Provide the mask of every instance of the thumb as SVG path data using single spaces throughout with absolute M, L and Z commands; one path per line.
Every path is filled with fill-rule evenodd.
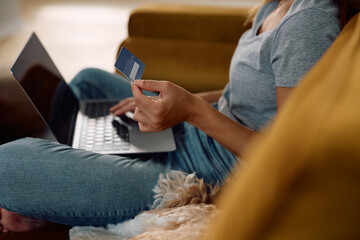
M 131 83 L 131 88 L 133 95 L 133 96 L 135 99 L 140 98 L 143 96 L 142 90 L 141 89 L 138 85 L 138 84 Z
M 144 90 L 156 92 L 162 92 L 164 89 L 164 81 L 146 80 L 135 80 L 135 84 L 140 88 Z
M 151 103 L 151 99 L 147 96 L 143 94 L 141 89 L 138 85 L 138 84 L 131 83 L 131 88 L 133 95 L 134 98 L 138 107 L 139 107 L 139 105 L 143 107 L 148 107 Z

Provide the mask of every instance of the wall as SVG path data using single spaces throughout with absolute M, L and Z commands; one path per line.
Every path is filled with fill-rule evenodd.
M 19 5 L 17 0 L 1 0 L 0 3 L 0 39 L 5 37 L 16 31 L 21 28 L 22 24 L 22 23 L 19 12 Z

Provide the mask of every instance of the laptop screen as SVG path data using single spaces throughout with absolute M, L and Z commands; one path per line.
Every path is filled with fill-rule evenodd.
M 63 78 L 36 35 L 33 33 L 11 69 L 11 71 L 22 87 L 55 136 L 59 143 L 71 145 L 74 125 L 77 111 L 78 111 L 79 105 L 78 101 L 72 91 Z

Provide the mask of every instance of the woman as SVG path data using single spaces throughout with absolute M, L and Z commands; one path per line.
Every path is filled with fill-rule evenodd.
M 272 120 L 285 102 L 288 96 L 301 78 L 322 55 L 335 39 L 351 13 L 344 1 L 320 0 L 282 0 L 278 1 L 264 1 L 255 18 L 252 28 L 242 36 L 233 57 L 230 72 L 230 81 L 224 90 L 194 95 L 171 83 L 162 81 L 140 80 L 130 86 L 128 82 L 120 77 L 95 69 L 84 70 L 72 81 L 71 86 L 79 98 L 126 98 L 109 110 L 118 116 L 128 111 L 134 111 L 134 119 L 138 121 L 140 130 L 145 132 L 158 131 L 174 126 L 173 130 L 176 140 L 177 148 L 175 152 L 133 156 L 134 157 L 101 155 L 42 140 L 22 139 L 0 146 L 0 174 L 2 185 L 0 202 L 2 217 L 1 222 L 3 232 L 14 231 L 26 231 L 43 226 L 47 221 L 71 225 L 105 225 L 109 223 L 117 223 L 133 217 L 141 211 L 148 209 L 153 200 L 152 189 L 155 185 L 159 175 L 171 169 L 179 169 L 186 172 L 196 172 L 208 182 L 222 182 L 237 160 L 236 156 L 241 156 L 249 142 L 268 121 Z M 160 92 L 159 96 L 148 97 L 142 94 L 142 90 Z M 212 106 L 208 102 L 218 102 Z

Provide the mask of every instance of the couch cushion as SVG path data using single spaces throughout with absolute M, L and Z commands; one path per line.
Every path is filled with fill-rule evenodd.
M 151 4 L 136 8 L 131 14 L 129 21 L 129 37 L 120 45 L 127 48 L 146 64 L 143 79 L 167 80 L 183 87 L 192 92 L 210 91 L 224 88 L 229 79 L 229 69 L 232 56 L 241 35 L 250 28 L 251 24 L 243 25 L 248 16 L 249 8 L 209 7 L 205 6 L 168 4 Z
M 237 43 L 243 32 L 250 28 L 250 24 L 244 25 L 244 23 L 247 18 L 249 9 L 236 7 L 216 7 L 191 5 L 163 4 L 149 4 L 136 8 L 131 14 L 129 21 L 129 36 L 131 37 L 172 39 L 177 40 L 186 40 L 206 42 L 216 42 Z
M 237 44 L 228 43 L 214 42 L 186 41 L 181 41 L 169 39 L 129 37 L 122 44 L 146 64 L 146 67 L 142 79 L 167 80 L 179 85 L 192 92 L 196 92 L 223 89 L 228 81 L 229 70 L 231 58 Z
M 360 18 L 358 14 L 345 28 L 332 46 L 318 63 L 307 75 L 294 92 L 280 113 L 276 122 L 266 134 L 254 144 L 245 159 L 249 164 L 241 171 L 237 173 L 237 177 L 225 192 L 220 201 L 220 206 L 225 210 L 212 230 L 210 239 L 360 239 L 360 233 L 360 78 Z

